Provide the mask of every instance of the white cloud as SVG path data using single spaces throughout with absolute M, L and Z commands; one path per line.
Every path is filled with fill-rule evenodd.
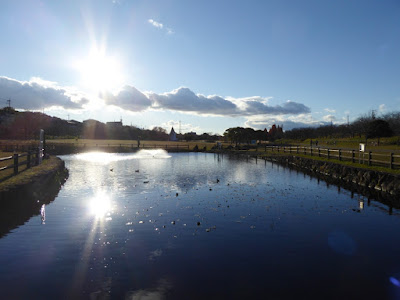
M 336 113 L 336 110 L 328 108 L 323 109 L 327 112 L 333 114 L 331 113 Z
M 4 99 L 11 98 L 13 107 L 20 109 L 39 110 L 54 107 L 60 107 L 64 109 L 86 109 L 91 112 L 104 109 L 104 104 L 128 113 L 142 112 L 148 110 L 165 110 L 205 116 L 212 116 L 247 117 L 252 124 L 258 124 L 257 115 L 263 124 L 267 118 L 272 117 L 283 121 L 298 122 L 300 116 L 308 115 L 311 109 L 303 104 L 288 100 L 280 105 L 269 105 L 270 97 L 264 98 L 257 96 L 243 98 L 223 97 L 216 95 L 206 95 L 196 94 L 188 88 L 182 87 L 169 92 L 159 94 L 151 92 L 142 92 L 132 86 L 127 85 L 117 92 L 102 92 L 96 97 L 88 98 L 82 93 L 71 88 L 61 87 L 55 82 L 47 81 L 40 78 L 32 78 L 28 83 L 5 77 L 0 77 L 0 97 Z M 199 128 L 186 123 L 182 128 L 182 132 L 193 131 L 199 131 Z
M 245 126 L 254 128 L 254 129 L 258 130 L 258 129 L 262 130 L 265 128 L 269 129 L 273 125 L 280 125 L 285 130 L 290 130 L 294 128 L 315 127 L 328 124 L 325 122 L 317 121 L 312 118 L 311 114 L 299 114 L 301 115 L 291 116 L 282 115 L 280 116 L 253 116 L 249 117 L 245 123 Z
M 164 25 L 163 24 L 156 21 L 152 19 L 149 19 L 148 22 L 155 27 L 161 29 L 163 29 Z
M 379 111 L 381 112 L 385 112 L 386 110 L 386 105 L 385 104 L 381 104 L 380 106 L 379 104 Z
M 235 104 L 218 96 L 208 96 L 208 97 L 198 94 L 196 95 L 194 92 L 187 88 L 182 87 L 169 92 L 161 94 L 149 93 L 148 96 L 153 103 L 154 108 L 172 110 L 202 114 L 227 115 L 237 114 L 237 108 Z
M 142 93 L 134 87 L 126 85 L 116 94 L 109 92 L 100 93 L 99 97 L 105 100 L 106 105 L 113 105 L 121 108 L 127 110 L 135 112 L 142 111 L 148 109 L 152 104 L 150 100 Z
M 148 23 L 149 23 L 153 26 L 161 30 L 163 30 L 169 35 L 175 34 L 174 33 L 173 29 L 169 28 L 170 27 L 165 27 L 164 24 L 160 23 L 161 22 L 156 21 L 153 19 L 148 19 Z
M 58 86 L 57 83 L 43 80 L 39 78 L 33 78 L 29 81 L 20 81 L 5 77 L 0 77 L 0 94 L 2 98 L 9 98 L 13 107 L 17 109 L 39 110 L 55 106 L 61 107 L 65 109 L 81 109 L 83 105 L 89 102 L 88 98 L 81 93 L 77 92 L 72 89 Z
M 247 101 L 246 104 L 247 106 L 245 112 L 246 115 L 261 114 L 274 114 L 278 115 L 287 114 L 292 114 L 309 113 L 311 108 L 306 107 L 304 104 L 298 103 L 288 100 L 282 105 L 270 106 L 264 103 L 258 101 L 252 100 L 254 101 Z
M 323 116 L 323 117 L 322 119 L 326 122 L 332 122 L 336 121 L 336 117 L 334 115 L 330 114 L 328 115 Z
M 153 108 L 173 110 L 184 112 L 190 112 L 198 114 L 203 114 L 229 116 L 246 116 L 271 114 L 276 115 L 309 113 L 311 109 L 303 104 L 288 100 L 282 105 L 271 106 L 267 104 L 270 98 L 263 98 L 258 96 L 243 98 L 234 98 L 230 97 L 225 99 L 223 97 L 216 95 L 205 96 L 200 94 L 196 94 L 188 88 L 181 87 L 170 92 L 161 94 L 149 93 L 148 94 L 149 99 L 153 102 Z

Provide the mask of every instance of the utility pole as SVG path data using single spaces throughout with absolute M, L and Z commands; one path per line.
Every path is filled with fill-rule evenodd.
M 9 99 L 6 101 L 9 108 L 11 107 L 11 99 Z
M 181 121 L 179 121 L 179 134 L 181 134 Z

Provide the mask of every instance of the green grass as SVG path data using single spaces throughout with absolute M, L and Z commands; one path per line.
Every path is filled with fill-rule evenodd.
M 288 153 L 279 152 L 281 153 L 273 152 L 268 152 L 266 153 L 261 155 L 261 157 L 265 156 L 269 157 L 274 156 L 286 156 L 288 155 L 301 157 L 310 159 L 318 161 L 322 161 L 341 165 L 351 167 L 363 169 L 374 171 L 382 172 L 396 175 L 400 175 L 400 169 L 392 169 L 384 167 L 376 166 L 368 166 L 367 164 L 353 163 L 350 161 L 346 161 L 335 159 L 328 159 L 324 157 L 313 156 L 301 154 Z
M 318 140 L 318 146 L 328 148 L 336 149 L 340 148 L 345 149 L 352 149 L 358 151 L 360 143 L 365 143 L 365 137 L 355 137 L 353 138 L 322 138 L 312 139 L 314 143 Z M 368 139 L 366 147 L 367 147 L 367 151 L 380 152 L 389 152 L 400 153 L 400 137 L 391 137 L 387 138 L 381 138 L 379 147 L 378 144 L 378 139 Z M 276 141 L 277 144 L 289 144 L 303 146 L 310 146 L 311 139 L 302 140 L 285 139 L 281 139 Z

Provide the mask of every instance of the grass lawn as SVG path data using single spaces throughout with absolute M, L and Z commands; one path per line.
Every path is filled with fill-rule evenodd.
M 320 147 L 336 149 L 340 148 L 343 149 L 350 149 L 358 151 L 360 142 L 366 144 L 366 151 L 379 152 L 389 152 L 400 153 L 400 137 L 381 138 L 378 145 L 378 139 L 367 139 L 367 144 L 364 138 L 356 137 L 354 138 L 329 138 L 307 139 L 303 141 L 297 140 L 290 140 L 286 139 L 278 140 L 277 143 L 288 144 L 303 146 L 310 146 L 310 141 L 314 142 L 318 141 L 318 146 Z

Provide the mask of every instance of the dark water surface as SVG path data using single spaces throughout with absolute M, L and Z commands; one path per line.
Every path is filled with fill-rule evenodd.
M 42 215 L 33 216 L 29 221 L 0 239 L 0 285 L 3 299 L 305 299 L 400 299 L 400 219 L 398 210 L 393 209 L 390 214 L 387 206 L 359 195 L 327 185 L 300 173 L 262 161 L 248 161 L 211 154 L 197 153 L 166 154 L 160 150 L 155 152 L 147 151 L 136 154 L 93 154 L 62 156 L 71 175 L 54 201 L 42 208 Z

